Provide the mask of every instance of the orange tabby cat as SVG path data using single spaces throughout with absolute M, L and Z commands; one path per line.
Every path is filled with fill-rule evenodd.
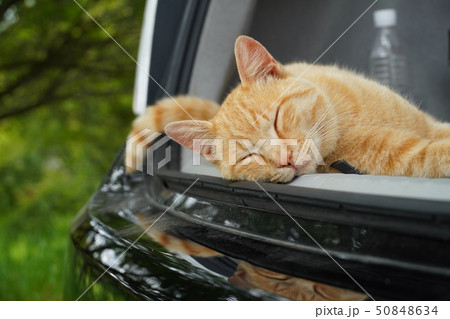
M 197 98 L 184 96 L 175 97 L 176 101 L 167 98 L 160 101 L 134 122 L 132 136 L 145 128 L 164 133 L 184 146 L 200 153 L 218 167 L 224 178 L 232 180 L 261 180 L 273 182 L 288 182 L 298 175 L 317 172 L 333 172 L 329 165 L 338 160 L 345 160 L 365 174 L 434 177 L 450 177 L 450 125 L 438 121 L 431 116 L 421 111 L 406 100 L 386 87 L 355 73 L 333 66 L 312 65 L 304 63 L 282 65 L 275 60 L 260 43 L 246 36 L 240 36 L 235 43 L 235 54 L 241 83 L 228 95 L 220 108 L 216 103 Z M 223 147 L 198 144 L 197 139 L 216 139 L 224 141 Z M 128 151 L 126 163 L 133 163 L 134 151 Z M 178 103 L 198 121 L 194 121 L 176 104 Z M 310 156 L 305 156 L 304 147 L 309 140 L 308 149 Z M 323 163 L 314 154 L 314 148 L 320 153 Z

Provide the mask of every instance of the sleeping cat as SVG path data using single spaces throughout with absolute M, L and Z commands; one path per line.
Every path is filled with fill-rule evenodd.
M 450 125 L 438 121 L 411 104 L 401 96 L 382 85 L 350 71 L 333 66 L 313 65 L 302 63 L 280 65 L 259 42 L 246 36 L 239 36 L 235 44 L 235 55 L 241 83 L 225 99 L 220 108 L 216 103 L 195 97 L 183 96 L 162 99 L 134 121 L 131 137 L 146 128 L 165 133 L 180 144 L 197 152 L 216 165 L 224 178 L 231 180 L 256 180 L 274 182 L 289 182 L 296 176 L 309 173 L 320 173 L 336 172 L 329 166 L 337 160 L 346 160 L 363 174 L 432 177 L 450 177 Z M 200 144 L 198 140 L 215 139 L 223 142 L 223 147 Z M 130 171 L 135 155 L 134 150 L 128 150 L 126 163 Z

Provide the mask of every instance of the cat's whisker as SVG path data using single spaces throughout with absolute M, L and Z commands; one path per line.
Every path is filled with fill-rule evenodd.
M 314 131 L 322 122 L 326 117 L 334 108 L 334 107 L 336 104 L 332 105 L 331 105 L 327 111 L 321 115 L 321 116 L 316 122 L 312 128 L 311 128 L 307 135 L 309 134 L 309 132 Z
M 314 131 L 316 128 L 323 120 L 326 116 L 331 110 L 331 107 L 328 111 L 321 115 L 321 116 L 315 123 L 313 127 L 310 129 L 306 135 L 308 137 L 310 133 Z
M 329 108 L 319 119 L 315 124 L 310 130 L 307 134 L 307 136 L 312 131 L 317 128 L 317 126 L 321 124 L 321 123 L 331 111 L 333 111 L 336 105 L 341 102 L 347 97 L 349 93 L 348 93 L 342 97 L 335 103 L 334 104 L 330 103 L 331 106 Z M 334 101 L 334 97 L 333 100 L 331 101 Z M 336 95 L 337 97 L 337 94 Z
M 351 128 L 347 128 L 338 126 L 326 131 L 316 132 L 316 134 L 312 137 L 313 141 L 315 139 L 321 139 L 321 140 L 326 136 L 337 133 L 340 133 L 348 130 Z
M 337 126 L 330 129 L 328 129 L 329 127 L 324 128 L 324 129 L 319 132 L 315 132 L 319 135 L 322 135 L 328 132 L 335 130 L 344 130 L 349 129 L 342 126 Z M 338 120 L 341 121 L 350 118 L 352 118 L 352 116 L 343 116 L 340 118 L 335 120 L 338 121 Z M 330 125 L 332 124 L 331 122 Z
M 339 121 L 353 117 L 353 113 L 350 111 L 346 112 L 344 112 L 328 120 L 327 122 L 323 123 L 323 125 L 309 136 L 309 138 L 314 138 L 321 134 L 323 131 L 327 130 L 330 126 L 335 124 Z
M 347 116 L 337 116 L 336 119 L 337 120 L 341 122 L 343 121 L 341 120 L 352 119 L 354 118 L 358 115 L 351 111 L 349 112 L 343 112 L 342 114 Z M 367 125 L 367 123 L 361 120 L 360 120 L 358 124 L 358 125 L 362 126 Z M 341 125 L 338 127 L 342 127 L 342 123 Z M 345 129 L 349 129 L 351 128 L 347 128 Z
M 333 104 L 334 100 L 337 96 L 339 94 L 335 94 L 335 95 L 332 100 L 329 104 L 330 106 L 326 112 L 321 115 L 314 125 L 310 130 L 308 133 L 314 130 L 326 117 L 334 108 L 335 106 L 338 102 L 335 104 Z
M 343 132 L 348 131 L 352 128 L 336 128 L 336 129 L 328 131 L 323 134 L 318 136 L 317 138 L 323 143 L 328 138 L 335 135 L 336 134 L 342 133 Z
M 346 130 L 341 130 L 343 131 L 336 131 L 330 132 L 321 136 L 316 137 L 313 141 L 316 145 L 317 146 L 323 145 L 324 144 L 328 142 L 331 137 L 336 136 L 336 135 L 341 133 Z
M 349 115 L 353 115 L 353 113 L 351 110 L 347 110 L 349 111 L 343 112 L 331 118 L 326 122 L 324 122 L 317 130 L 316 128 L 316 132 L 320 131 L 328 127 L 332 124 L 336 123 L 337 121 L 342 119 L 352 117 Z
M 351 118 L 354 116 L 353 112 L 345 112 L 347 113 L 342 113 L 330 119 L 325 123 L 318 129 L 317 128 L 316 133 L 319 133 L 327 129 L 332 125 L 337 124 L 337 122 L 339 122 L 346 119 Z

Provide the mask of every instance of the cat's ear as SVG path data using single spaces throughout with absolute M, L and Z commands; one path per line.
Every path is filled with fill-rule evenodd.
M 211 131 L 212 124 L 208 121 L 200 121 L 187 120 L 183 121 L 180 121 L 169 123 L 164 130 L 167 136 L 174 140 L 185 147 L 190 149 L 195 152 L 199 153 L 209 161 L 214 161 L 216 158 L 215 149 L 211 142 L 214 137 Z
M 239 36 L 235 43 L 235 54 L 238 71 L 242 84 L 245 85 L 253 82 L 259 79 L 263 79 L 270 77 L 280 78 L 284 76 L 284 71 L 282 65 L 276 61 L 264 47 L 258 41 L 246 36 Z

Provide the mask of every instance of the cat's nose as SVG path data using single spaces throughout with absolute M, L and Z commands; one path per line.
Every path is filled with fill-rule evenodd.
M 284 160 L 282 159 L 281 158 L 280 167 L 290 167 L 295 168 L 295 163 L 293 159 L 293 155 L 292 151 L 288 151 L 287 156 Z

